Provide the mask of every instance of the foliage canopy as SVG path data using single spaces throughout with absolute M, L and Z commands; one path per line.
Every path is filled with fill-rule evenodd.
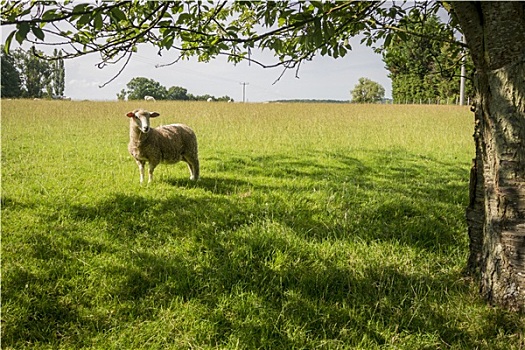
M 13 56 L 5 54 L 2 50 L 1 57 L 1 97 L 9 98 L 21 96 L 21 82 L 20 73 L 16 69 L 14 60 Z
M 442 23 L 436 15 L 425 16 L 416 12 L 409 12 L 409 21 L 404 21 L 399 25 L 408 30 L 425 34 L 421 36 L 412 35 L 403 38 L 398 36 L 393 39 L 392 44 L 381 50 L 386 67 L 390 72 L 389 76 L 392 80 L 392 96 L 395 101 L 423 101 L 441 99 L 455 99 L 459 96 L 460 62 L 465 53 L 458 51 L 456 47 L 447 42 L 437 41 L 431 38 L 435 35 L 448 36 L 451 41 L 455 37 L 451 28 Z M 467 80 L 467 95 L 473 96 L 472 87 L 472 79 Z M 471 59 L 467 61 L 468 76 L 472 75 L 473 69 Z
M 101 54 L 100 67 L 113 63 L 126 64 L 141 43 L 150 43 L 157 47 L 159 54 L 174 50 L 178 54 L 173 62 L 195 56 L 201 61 L 207 61 L 220 55 L 227 55 L 229 61 L 236 62 L 247 59 L 264 67 L 278 66 L 299 69 L 301 62 L 312 59 L 316 54 L 338 57 L 345 56 L 351 48 L 349 39 L 359 34 L 364 34 L 363 42 L 369 45 L 378 40 L 384 40 L 385 46 L 389 46 L 397 36 L 405 36 L 411 30 L 401 26 L 400 21 L 411 21 L 405 5 L 393 3 L 383 7 L 384 2 L 232 2 L 207 3 L 197 2 L 175 2 L 123 1 L 95 3 L 67 3 L 43 2 L 28 3 L 3 0 L 1 24 L 17 26 L 6 38 L 6 51 L 13 40 L 41 45 L 54 41 L 54 45 L 61 43 L 64 57 L 74 57 L 96 52 Z M 410 12 L 426 15 L 436 13 L 440 5 L 436 3 L 416 3 L 410 5 Z M 278 62 L 266 63 L 260 61 L 253 52 L 255 48 L 274 52 Z M 443 40 L 462 46 L 445 32 L 432 36 L 432 40 Z
M 374 103 L 379 101 L 384 98 L 385 93 L 385 89 L 378 83 L 371 80 L 367 78 L 361 77 L 358 83 L 351 92 L 352 98 L 352 102 L 357 103 Z
M 30 98 L 52 97 L 57 98 L 63 96 L 65 85 L 65 71 L 63 59 L 56 49 L 53 55 L 55 59 L 51 61 L 40 58 L 44 53 L 35 50 L 25 51 L 19 48 L 7 53 L 2 50 L 2 97 L 19 98 L 19 97 Z

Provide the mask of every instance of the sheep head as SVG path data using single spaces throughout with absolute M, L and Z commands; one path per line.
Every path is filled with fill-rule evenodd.
M 158 117 L 160 114 L 156 112 L 150 112 L 146 110 L 141 109 L 137 109 L 135 110 L 127 113 L 126 116 L 132 119 L 140 130 L 141 132 L 146 133 L 149 131 L 150 127 L 150 123 L 149 119 L 152 118 Z

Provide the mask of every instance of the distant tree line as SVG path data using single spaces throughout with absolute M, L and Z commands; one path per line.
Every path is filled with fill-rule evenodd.
M 234 101 L 228 96 L 216 97 L 209 94 L 198 96 L 188 93 L 187 89 L 177 86 L 173 86 L 168 89 L 155 80 L 142 77 L 134 77 L 126 85 L 127 89 L 123 89 L 117 95 L 118 100 L 139 100 L 144 99 L 145 96 L 151 96 L 158 100 L 171 100 L 194 101 L 206 101 L 210 100 L 217 101 Z
M 325 103 L 342 104 L 349 103 L 349 101 L 347 100 L 343 100 L 323 99 L 282 99 L 280 100 L 274 100 L 269 102 L 274 103 Z
M 63 98 L 65 87 L 65 72 L 64 61 L 59 51 L 55 50 L 53 60 L 42 59 L 43 53 L 33 49 L 26 51 L 19 48 L 7 54 L 2 47 L 1 52 L 1 98 Z

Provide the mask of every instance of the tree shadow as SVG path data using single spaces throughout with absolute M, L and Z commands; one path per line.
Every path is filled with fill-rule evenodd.
M 8 315 L 17 306 L 19 313 L 4 329 L 5 345 L 14 347 L 23 343 L 63 344 L 81 347 L 94 334 L 109 332 L 117 324 L 129 322 L 130 315 L 141 321 L 156 321 L 160 309 L 168 309 L 174 300 L 203 304 L 208 311 L 198 316 L 208 319 L 214 326 L 209 345 L 225 344 L 231 335 L 237 337 L 246 348 L 291 348 L 304 346 L 299 339 L 289 334 L 290 329 L 303 330 L 310 339 L 332 341 L 334 346 L 360 344 L 356 332 L 381 347 L 389 342 L 380 328 L 396 328 L 396 332 L 437 334 L 444 344 L 460 344 L 468 348 L 479 347 L 477 340 L 492 336 L 497 331 L 518 332 L 520 319 L 502 316 L 491 321 L 492 330 L 486 329 L 475 339 L 435 305 L 446 296 L 460 298 L 469 294 L 469 288 L 454 271 L 430 275 L 410 272 L 384 261 L 368 261 L 369 265 L 356 267 L 367 261 L 341 263 L 315 251 L 323 242 L 342 244 L 353 241 L 395 243 L 418 249 L 422 255 L 444 248 L 457 248 L 456 228 L 447 223 L 458 220 L 458 207 L 465 205 L 468 187 L 461 179 L 467 178 L 467 169 L 426 158 L 429 167 L 420 164 L 420 157 L 400 152 L 388 154 L 374 154 L 374 162 L 365 164 L 344 154 L 330 153 L 331 162 L 326 162 L 313 155 L 306 161 L 276 156 L 221 160 L 225 174 L 235 168 L 243 177 L 234 179 L 218 174 L 196 181 L 168 179 L 170 185 L 182 188 L 161 199 L 151 199 L 141 194 L 118 193 L 89 205 L 70 203 L 55 209 L 74 223 L 62 229 L 60 241 L 45 233 L 37 233 L 32 238 L 30 258 L 41 261 L 41 273 L 35 273 L 18 266 L 5 275 L 3 295 Z M 99 300 L 89 299 L 89 290 L 98 278 L 111 282 L 103 286 L 105 302 L 118 299 L 116 311 L 110 315 L 97 311 Z M 206 195 L 194 196 L 184 194 L 183 190 L 203 190 Z M 81 228 L 95 226 L 99 236 L 91 236 Z M 58 219 L 50 216 L 47 220 L 51 231 Z M 87 282 L 79 282 L 78 274 L 85 274 Z M 243 317 L 257 319 L 253 322 L 239 322 Z M 240 196 L 247 188 L 254 192 L 248 196 Z M 339 194 L 338 199 L 331 199 L 330 194 Z M 249 169 L 245 174 L 242 165 Z
M 270 209 L 256 204 L 257 212 L 269 211 L 274 219 L 296 230 L 306 237 L 321 241 L 331 238 L 394 241 L 432 251 L 436 249 L 457 248 L 458 242 L 457 231 L 464 229 L 456 224 L 462 220 L 467 202 L 467 188 L 468 170 L 463 167 L 422 156 L 408 154 L 402 150 L 392 150 L 388 152 L 367 151 L 372 162 L 366 164 L 341 152 L 331 152 L 321 157 L 314 152 L 300 159 L 281 155 L 269 156 L 237 156 L 230 159 L 220 158 L 220 168 L 227 172 L 234 171 L 242 173 L 242 180 L 233 181 L 219 178 L 208 178 L 202 184 L 196 183 L 194 187 L 202 187 L 214 193 L 233 194 L 249 190 L 274 203 Z M 297 199 L 298 196 L 303 199 L 287 202 L 287 198 Z M 323 193 L 324 197 L 316 196 L 314 192 Z M 274 190 L 280 191 L 279 195 L 273 195 Z M 283 192 L 282 200 L 276 199 Z M 182 182 L 171 182 L 178 186 Z M 241 172 L 245 167 L 246 173 Z

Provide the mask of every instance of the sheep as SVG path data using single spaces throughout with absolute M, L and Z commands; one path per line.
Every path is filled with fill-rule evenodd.
M 207 102 L 212 102 L 213 100 L 213 98 L 209 97 L 207 100 Z
M 144 100 L 147 101 L 151 101 L 155 102 L 156 101 L 154 97 L 152 96 L 146 95 L 145 97 L 144 95 Z
M 160 114 L 156 112 L 151 112 L 141 109 L 137 109 L 125 115 L 130 118 L 130 140 L 128 146 L 128 151 L 134 158 L 138 166 L 140 173 L 140 183 L 142 184 L 144 180 L 144 171 L 145 163 L 149 161 L 149 172 L 148 183 L 152 183 L 154 169 L 160 163 L 176 163 L 182 160 L 187 163 L 190 173 L 190 179 L 195 181 L 199 179 L 199 166 L 197 140 L 196 136 L 192 129 L 186 125 L 182 124 L 177 124 L 163 125 L 156 128 L 150 128 L 150 118 L 158 117 Z

